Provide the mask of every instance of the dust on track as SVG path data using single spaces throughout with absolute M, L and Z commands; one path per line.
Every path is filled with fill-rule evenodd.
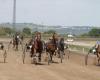
M 43 65 L 37 65 L 31 64 L 30 59 L 28 53 L 26 56 L 25 64 L 22 63 L 22 52 L 21 48 L 19 51 L 14 51 L 14 50 L 10 48 L 10 50 L 7 50 L 7 59 L 6 63 L 2 63 L 3 60 L 2 56 L 0 56 L 0 80 L 100 80 L 100 66 L 97 66 L 93 64 L 94 62 L 94 58 L 89 57 L 89 62 L 87 66 L 85 66 L 84 61 L 84 57 L 86 57 L 82 54 L 78 54 L 73 52 L 71 52 L 69 60 L 68 60 L 66 56 L 65 59 L 64 58 L 63 63 L 60 63 L 60 60 L 58 58 L 54 59 L 55 62 L 59 62 L 57 63 L 53 63 L 49 65 L 48 66 L 46 62 L 43 62 Z M 2 55 L 2 53 L 0 54 L 1 55 Z M 5 45 L 7 45 L 6 43 Z

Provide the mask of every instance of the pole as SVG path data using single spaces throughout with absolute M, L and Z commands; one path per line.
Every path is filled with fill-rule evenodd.
M 16 32 L 16 28 L 15 30 L 16 24 L 16 0 L 14 0 L 13 3 L 13 26 L 14 34 Z
M 43 27 L 43 22 L 41 23 L 42 27 L 42 32 L 43 34 L 43 29 L 44 25 Z

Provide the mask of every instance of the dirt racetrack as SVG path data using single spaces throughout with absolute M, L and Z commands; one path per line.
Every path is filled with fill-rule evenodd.
M 25 64 L 22 63 L 22 53 L 21 48 L 19 51 L 15 51 L 11 49 L 9 50 L 7 50 L 7 52 L 8 54 L 6 63 L 3 63 L 2 53 L 0 53 L 0 80 L 100 80 L 100 66 L 97 66 L 93 64 L 94 60 L 93 58 L 89 59 L 89 63 L 88 66 L 85 66 L 84 61 L 84 55 L 78 54 L 71 52 L 69 61 L 66 57 L 63 62 L 64 63 L 60 63 L 58 58 L 54 59 L 55 63 L 53 63 L 49 65 L 48 66 L 46 62 L 41 62 L 44 64 L 40 65 L 35 65 L 30 63 L 30 59 L 28 55 L 27 56 L 25 62 Z

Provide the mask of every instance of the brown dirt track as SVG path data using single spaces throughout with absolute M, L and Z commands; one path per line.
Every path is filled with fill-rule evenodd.
M 43 62 L 43 65 L 38 65 L 30 64 L 30 59 L 28 55 L 27 54 L 26 60 L 24 65 L 22 62 L 22 53 L 21 49 L 20 51 L 16 51 L 9 49 L 11 50 L 7 51 L 8 55 L 7 59 L 7 63 L 2 63 L 3 60 L 2 55 L 1 53 L 0 56 L 0 80 L 100 80 L 100 66 L 93 65 L 93 60 L 94 60 L 93 58 L 89 59 L 89 63 L 88 66 L 85 66 L 84 61 L 84 55 L 78 54 L 74 54 L 76 53 L 71 52 L 69 61 L 66 57 L 63 62 L 64 63 L 60 63 L 58 59 L 54 59 L 54 61 L 57 63 L 53 63 L 49 65 L 46 64 L 48 63 Z

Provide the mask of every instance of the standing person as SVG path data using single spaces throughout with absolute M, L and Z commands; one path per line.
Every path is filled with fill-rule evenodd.
M 100 46 L 100 41 L 97 41 L 95 47 L 97 50 L 98 46 L 99 44 Z

